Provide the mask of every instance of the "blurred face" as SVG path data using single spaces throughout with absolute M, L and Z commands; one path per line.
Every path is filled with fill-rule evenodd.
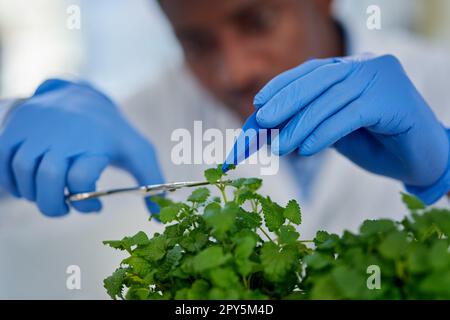
M 201 84 L 214 95 L 244 118 L 253 112 L 252 100 L 254 96 L 264 84 L 280 73 L 297 65 L 312 57 L 316 58 L 341 55 L 341 40 L 329 12 L 330 0 L 162 0 L 162 6 L 173 26 L 175 32 L 184 50 L 187 62 Z

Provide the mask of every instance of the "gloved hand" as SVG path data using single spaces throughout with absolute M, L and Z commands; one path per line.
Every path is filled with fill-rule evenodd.
M 105 168 L 110 164 L 121 168 L 132 174 L 139 184 L 163 183 L 154 150 L 151 144 L 132 127 L 121 114 L 116 105 L 104 95 L 86 83 L 76 83 L 60 80 L 47 80 L 37 90 L 33 96 L 12 110 L 5 121 L 0 131 L 0 185 L 17 197 L 22 197 L 35 202 L 43 214 L 50 216 L 59 216 L 68 213 L 69 209 L 65 199 L 65 189 L 72 193 L 76 193 L 94 191 L 96 182 Z M 74 202 L 73 206 L 79 211 L 86 212 L 101 211 L 101 204 L 98 199 Z
M 272 143 L 272 151 L 277 154 L 284 155 L 298 148 L 300 155 L 307 156 L 315 154 L 328 147 L 333 146 L 341 153 L 358 165 L 374 173 L 398 179 L 407 185 L 408 190 L 416 194 L 429 205 L 450 190 L 448 163 L 449 163 L 449 140 L 446 130 L 413 85 L 398 60 L 390 55 L 375 57 L 366 55 L 359 57 L 335 58 L 309 61 L 276 77 L 257 94 L 254 103 L 258 110 L 256 118 L 259 125 L 268 128 L 282 126 L 279 136 Z

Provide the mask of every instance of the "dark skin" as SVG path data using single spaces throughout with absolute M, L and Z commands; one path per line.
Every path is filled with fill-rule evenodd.
M 169 19 L 184 50 L 187 63 L 202 85 L 234 111 L 244 120 L 254 111 L 252 104 L 254 95 L 271 79 L 284 71 L 294 67 L 311 58 L 321 58 L 343 55 L 343 41 L 330 12 L 331 0 L 175 0 L 162 0 L 161 5 Z

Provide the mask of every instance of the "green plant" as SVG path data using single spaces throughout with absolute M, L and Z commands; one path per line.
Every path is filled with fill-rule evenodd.
M 156 233 L 150 238 L 143 232 L 115 241 L 103 241 L 109 246 L 129 253 L 112 275 L 104 280 L 105 289 L 112 298 L 139 299 L 317 299 L 450 298 L 450 255 L 449 250 L 450 210 L 426 209 L 420 201 L 408 195 L 402 195 L 412 215 L 399 223 L 388 220 L 367 221 L 362 224 L 359 235 L 345 231 L 342 237 L 322 231 L 318 232 L 314 240 L 301 240 L 297 228 L 301 223 L 300 207 L 294 199 L 284 207 L 257 192 L 263 181 L 253 178 L 230 181 L 224 180 L 224 174 L 219 167 L 205 170 L 205 178 L 217 187 L 221 197 L 212 197 L 208 188 L 195 189 L 185 202 L 174 202 L 166 198 L 153 198 L 160 206 L 159 220 L 167 226 L 162 234 Z M 367 287 L 368 266 L 378 266 L 381 272 L 381 288 L 372 290 Z
M 307 269 L 306 276 L 303 280 L 304 289 L 307 293 L 308 298 L 315 299 L 450 299 L 450 211 L 445 209 L 427 209 L 418 199 L 406 194 L 402 194 L 403 200 L 411 214 L 398 223 L 387 219 L 365 221 L 361 226 L 358 235 L 345 231 L 341 237 L 321 231 L 317 233 L 315 240 L 315 252 L 304 259 Z M 369 290 L 367 283 L 369 266 L 376 266 L 381 274 L 380 289 Z

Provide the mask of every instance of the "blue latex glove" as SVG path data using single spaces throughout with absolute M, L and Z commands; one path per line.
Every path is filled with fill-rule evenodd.
M 417 195 L 429 204 L 437 200 L 450 190 L 449 157 L 449 141 L 447 132 L 409 79 L 398 60 L 390 55 L 376 57 L 368 56 L 311 60 L 276 77 L 263 88 L 255 98 L 255 106 L 258 110 L 256 118 L 259 125 L 270 129 L 288 121 L 272 144 L 272 151 L 276 154 L 284 155 L 297 149 L 301 156 L 311 156 L 330 146 L 334 146 L 338 151 L 358 165 L 374 173 L 394 178 L 406 184 L 409 191 Z
M 43 214 L 50 216 L 59 216 L 68 213 L 69 209 L 65 199 L 65 188 L 71 193 L 76 193 L 94 191 L 96 182 L 105 168 L 109 165 L 120 167 L 133 175 L 139 184 L 163 183 L 153 146 L 131 126 L 121 114 L 116 105 L 107 97 L 86 83 L 75 83 L 62 80 L 47 80 L 37 90 L 33 96 L 10 112 L 0 132 L 0 185 L 17 197 L 23 197 L 36 203 Z M 95 212 L 101 210 L 101 202 L 95 199 L 72 203 L 76 210 L 83 212 Z

